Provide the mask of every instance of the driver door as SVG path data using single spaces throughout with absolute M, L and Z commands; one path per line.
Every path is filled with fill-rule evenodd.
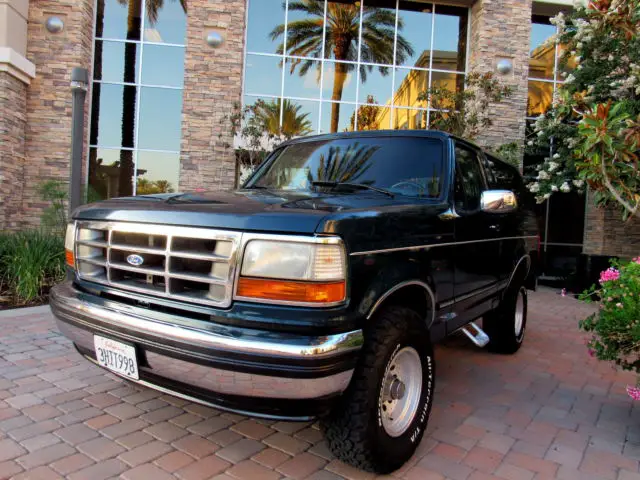
M 480 152 L 467 144 L 456 142 L 455 153 L 454 206 L 457 215 L 455 223 L 454 296 L 455 300 L 454 317 L 448 330 L 450 332 L 483 314 L 489 309 L 498 283 L 498 276 L 497 264 L 500 252 L 499 243 L 491 216 L 481 210 L 481 195 L 487 188 L 486 179 L 480 161 Z

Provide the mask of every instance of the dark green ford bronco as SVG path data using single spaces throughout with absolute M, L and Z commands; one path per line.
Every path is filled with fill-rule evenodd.
M 475 343 L 501 353 L 515 353 L 523 342 L 527 317 L 527 288 L 534 288 L 538 233 L 530 199 L 517 170 L 465 141 L 437 131 L 378 131 L 307 137 L 282 144 L 265 161 L 241 189 L 223 193 L 178 193 L 114 199 L 81 207 L 74 214 L 65 239 L 70 280 L 52 290 L 51 305 L 60 329 L 86 358 L 134 382 L 223 410 L 274 419 L 305 420 L 320 418 L 331 450 L 342 460 L 370 471 L 389 472 L 401 466 L 412 454 L 425 432 L 433 400 L 435 375 L 434 343 L 453 333 L 462 332 Z

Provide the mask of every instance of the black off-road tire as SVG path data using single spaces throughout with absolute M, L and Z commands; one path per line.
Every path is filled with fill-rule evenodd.
M 483 320 L 483 329 L 490 338 L 488 349 L 493 352 L 503 354 L 512 354 L 518 351 L 522 344 L 526 333 L 527 313 L 527 307 L 528 301 L 526 288 L 522 285 L 521 287 L 508 289 L 505 293 L 501 303 L 498 308 L 486 315 Z M 521 307 L 522 317 L 521 327 L 519 333 L 516 330 L 516 320 L 517 312 Z
M 326 439 L 331 450 L 339 459 L 360 469 L 382 473 L 389 473 L 399 468 L 411 457 L 425 432 L 432 405 L 435 382 L 435 364 L 432 345 L 423 319 L 413 310 L 398 306 L 391 306 L 383 310 L 372 319 L 372 323 L 364 330 L 365 341 L 351 382 L 336 408 L 322 423 Z M 383 380 L 396 353 L 406 347 L 412 347 L 418 355 L 422 371 L 421 389 L 415 415 L 404 432 L 395 437 L 388 435 L 382 423 L 382 394 Z

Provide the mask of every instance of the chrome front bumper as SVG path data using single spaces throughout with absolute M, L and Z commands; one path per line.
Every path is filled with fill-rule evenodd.
M 264 417 L 297 420 L 307 419 L 322 413 L 327 407 L 327 400 L 335 398 L 348 387 L 363 338 L 360 330 L 324 336 L 310 336 L 233 327 L 181 317 L 113 301 L 78 289 L 69 281 L 53 288 L 50 301 L 60 332 L 73 341 L 81 353 L 95 362 L 93 335 L 98 334 L 134 344 L 138 352 L 140 377 L 138 383 L 218 408 Z

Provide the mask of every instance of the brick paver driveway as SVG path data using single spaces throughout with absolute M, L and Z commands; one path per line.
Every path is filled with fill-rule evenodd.
M 97 480 L 121 475 L 127 479 L 281 478 L 373 478 L 332 458 L 316 425 L 255 420 L 218 411 L 128 384 L 81 359 L 67 340 L 60 336 L 46 307 L 0 313 L 0 478 L 68 478 Z M 640 479 L 640 409 L 634 408 L 623 387 L 634 379 L 588 357 L 576 320 L 590 311 L 588 307 L 547 289 L 531 295 L 528 337 L 522 350 L 513 357 L 495 356 L 471 346 L 462 338 L 451 340 L 437 349 L 437 393 L 429 430 L 413 459 L 393 476 L 414 479 L 542 479 L 546 478 L 579 479 L 597 478 L 627 480 Z

